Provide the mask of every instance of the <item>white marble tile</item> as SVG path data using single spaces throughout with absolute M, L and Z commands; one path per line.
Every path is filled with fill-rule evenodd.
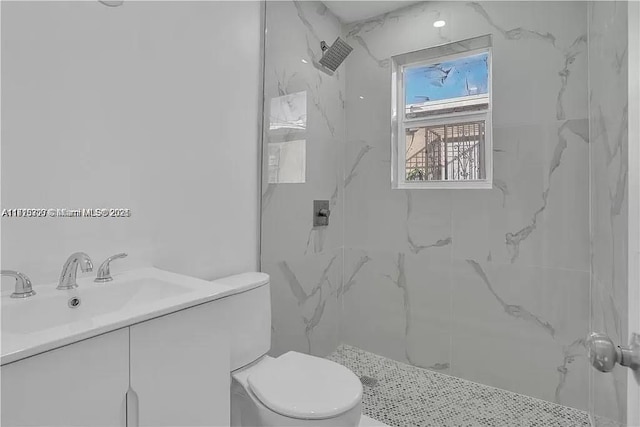
M 449 366 L 450 282 L 450 269 L 448 263 L 431 260 L 427 254 L 421 254 L 355 250 L 345 251 L 345 284 L 343 294 L 342 341 L 414 365 L 447 372 Z
M 451 205 L 452 193 L 447 191 L 432 191 L 427 193 L 419 190 L 404 190 L 407 201 L 406 238 L 409 251 L 413 254 L 425 254 L 430 261 L 441 260 L 447 263 L 451 258 L 453 243 L 453 234 L 451 216 Z
M 494 86 L 495 104 L 495 124 L 500 125 L 529 123 L 587 117 L 586 32 L 586 4 L 582 2 L 514 3 L 480 2 L 467 4 L 489 27 L 494 36 L 494 78 L 506 81 Z M 545 19 L 552 15 L 554 19 Z
M 324 177 L 318 178 L 311 170 L 307 170 L 308 176 L 316 176 L 317 181 L 305 184 L 270 184 L 266 191 L 272 188 L 267 206 L 263 200 L 262 225 L 262 259 L 267 262 L 290 258 L 312 253 L 320 253 L 341 246 L 342 242 L 342 207 L 340 190 L 335 171 L 327 173 Z M 313 199 L 330 200 L 331 214 L 328 226 L 313 228 Z
M 584 344 L 588 325 L 589 273 L 566 270 L 556 270 L 455 259 L 453 266 L 452 359 L 452 373 L 463 378 L 586 410 L 588 405 L 588 382 L 586 356 Z
M 481 259 L 499 262 L 516 262 L 534 264 L 536 260 L 531 254 L 523 254 L 522 247 L 531 242 L 520 243 L 520 247 L 508 244 L 507 233 L 513 235 L 518 234 L 520 240 L 530 237 L 534 230 L 521 232 L 533 222 L 533 217 L 544 204 L 543 196 L 544 188 L 543 175 L 545 170 L 542 158 L 543 154 L 544 127 L 531 125 L 502 128 L 494 128 L 494 180 L 497 184 L 495 189 L 488 191 L 465 190 L 452 192 L 452 205 L 453 255 L 457 258 Z M 517 237 L 509 236 L 512 241 Z
M 493 2 L 416 5 L 367 22 L 350 25 L 346 34 L 356 41 L 354 52 L 347 65 L 347 141 L 359 141 L 371 147 L 369 161 L 364 163 L 361 182 L 346 191 L 346 246 L 377 247 L 376 239 L 400 250 L 401 198 L 388 188 L 390 129 L 381 130 L 381 123 L 388 123 L 390 80 L 386 67 L 375 66 L 377 59 L 442 43 L 441 36 L 431 26 L 434 9 L 450 18 L 447 24 L 447 39 L 457 40 L 491 32 L 494 37 L 494 117 L 496 151 L 495 163 L 496 188 L 490 192 L 454 191 L 452 195 L 455 222 L 457 207 L 465 221 L 453 225 L 452 247 L 466 256 L 505 260 L 526 264 L 585 270 L 589 268 L 588 249 L 582 244 L 588 241 L 588 149 L 585 140 L 587 126 L 573 126 L 580 121 L 556 122 L 560 118 L 586 117 L 586 74 L 578 71 L 567 77 L 567 85 L 561 97 L 563 113 L 557 115 L 558 98 L 562 83 L 558 73 L 566 67 L 584 69 L 585 60 L 586 7 L 584 3 L 563 4 L 555 2 L 545 4 Z M 372 222 L 385 217 L 387 226 L 372 234 Z M 434 192 L 416 191 L 414 200 L 433 199 Z M 432 238 L 423 243 L 413 241 L 416 250 L 443 240 Z M 557 16 L 548 23 L 539 18 L 549 13 L 552 6 Z M 347 162 L 356 155 L 347 142 Z M 373 208 L 378 214 L 375 220 L 367 220 Z M 483 218 L 491 224 L 473 228 Z M 578 137 L 572 133 L 574 128 L 586 130 Z M 559 165 L 551 174 L 553 161 Z M 581 13 L 585 20 L 575 20 Z M 570 190 L 575 183 L 579 191 Z M 567 65 L 567 54 L 572 55 Z
M 385 248 L 401 250 L 407 246 L 406 225 L 407 200 L 403 192 L 393 191 L 389 182 L 389 175 L 388 164 L 384 161 L 388 154 L 367 140 L 363 141 L 347 142 L 346 150 L 345 171 L 350 171 L 345 173 L 345 228 L 344 233 L 345 247 L 360 247 L 374 249 L 381 249 Z
M 342 341 L 391 358 L 583 409 L 587 408 L 587 367 L 581 339 L 586 336 L 589 317 L 589 172 L 586 2 L 425 2 L 342 28 L 318 2 L 270 2 L 267 6 L 268 20 L 266 92 L 273 97 L 306 90 L 309 123 L 302 137 L 299 131 L 267 135 L 265 143 L 307 138 L 307 183 L 303 185 L 272 185 L 264 187 L 262 266 L 274 275 L 274 351 L 293 349 L 322 353 Z M 493 34 L 494 106 L 494 190 L 419 191 L 391 190 L 390 176 L 390 56 L 485 34 Z M 340 30 L 355 49 L 332 78 L 317 70 L 319 39 L 333 40 Z M 327 230 L 311 229 L 311 200 L 331 198 L 333 213 Z M 344 246 L 344 261 L 337 257 L 329 269 L 340 278 L 315 292 L 329 262 Z M 448 21 L 440 31 L 431 25 L 436 18 Z M 605 109 L 617 98 L 603 95 Z M 308 334 L 307 321 L 315 325 Z M 621 117 L 616 109 L 610 117 Z
M 386 160 L 389 150 L 383 151 L 363 141 L 347 142 L 346 153 L 346 165 L 351 165 L 345 179 L 345 206 L 344 211 L 346 228 L 344 232 L 345 246 L 363 248 L 371 250 L 396 250 L 414 254 L 427 253 L 434 259 L 449 259 L 452 241 L 451 220 L 451 193 L 447 191 L 393 190 L 389 184 L 389 164 Z
M 592 263 L 591 328 L 595 331 L 607 333 L 614 342 L 626 342 L 628 338 L 627 325 L 627 241 L 628 201 L 626 196 L 628 163 L 627 146 L 627 4 L 620 2 L 589 2 L 589 47 L 591 162 L 591 241 Z M 592 369 L 592 408 L 595 414 L 624 424 L 626 415 L 626 374 L 623 369 L 616 368 L 611 374 L 602 374 Z
M 453 250 L 454 257 L 480 259 L 498 262 L 589 271 L 589 202 L 588 169 L 589 165 L 587 136 L 588 126 L 586 120 L 570 120 L 547 125 L 518 126 L 494 129 L 494 188 L 491 192 L 459 191 L 453 193 L 452 212 Z
M 588 378 L 581 339 L 586 335 L 589 309 L 589 166 L 586 55 L 586 3 L 549 2 L 543 4 L 531 2 L 432 3 L 413 6 L 364 23 L 348 26 L 347 39 L 355 48 L 347 63 L 347 138 L 345 174 L 349 174 L 349 164 L 359 159 L 356 174 L 351 174 L 345 192 L 345 278 L 351 266 L 360 266 L 359 280 L 344 297 L 344 335 L 354 344 L 406 363 L 407 353 L 424 354 L 422 365 L 444 359 L 447 333 L 454 342 L 454 374 L 585 409 Z M 489 191 L 402 191 L 389 189 L 390 133 L 388 117 L 390 82 L 387 60 L 389 56 L 489 33 L 493 34 L 494 108 L 494 189 Z M 490 299 L 479 306 L 497 305 L 497 314 L 484 321 L 485 312 L 465 318 L 465 310 L 445 314 L 436 310 L 435 318 L 413 322 L 407 334 L 402 294 L 380 279 L 394 269 L 402 252 L 407 277 L 419 277 L 407 281 L 411 302 L 439 290 L 419 285 L 425 266 L 413 267 L 413 258 L 440 262 L 440 267 L 451 265 L 451 259 L 473 259 L 510 278 L 498 277 L 498 285 L 514 292 L 512 305 L 502 307 L 485 287 Z M 518 310 L 522 299 L 534 301 L 534 307 L 555 322 L 551 328 L 532 311 L 505 313 L 506 309 Z M 439 343 L 425 352 L 411 339 L 414 330 Z M 470 296 L 450 294 L 456 308 L 483 300 L 482 293 Z M 434 10 L 447 18 L 446 33 L 433 30 Z M 471 363 L 475 346 L 482 355 L 481 369 Z M 489 341 L 504 353 L 493 361 Z M 463 337 L 475 333 L 477 341 L 466 348 Z M 535 369 L 524 369 L 515 365 L 518 360 L 528 361 Z M 526 345 L 523 335 L 529 331 L 536 346 Z M 446 297 L 442 294 L 435 298 L 441 309 Z M 449 275 L 458 275 L 458 261 Z M 544 21 L 552 8 L 554 17 Z M 461 369 L 455 371 L 455 356 Z
M 353 24 L 347 27 L 348 40 L 355 43 L 356 53 L 350 63 L 360 62 L 376 75 L 388 67 L 388 57 L 403 53 L 490 33 L 494 40 L 494 123 L 498 126 L 587 117 L 586 32 L 586 4 L 582 2 L 546 2 L 542 4 L 531 2 L 489 2 L 453 3 L 431 2 L 427 5 L 420 4 L 362 23 Z M 436 13 L 447 17 L 447 24 L 440 32 L 432 26 Z M 346 73 L 350 74 L 358 67 L 349 67 Z M 550 15 L 552 9 L 554 19 L 542 19 Z M 362 91 L 361 84 L 357 89 Z
M 265 72 L 265 99 L 304 94 L 295 99 L 305 99 L 306 116 L 305 129 L 296 129 L 288 131 L 265 129 L 265 154 L 268 144 L 304 139 L 306 148 L 306 184 L 265 184 L 268 180 L 268 157 L 264 155 L 263 166 L 262 247 L 263 258 L 266 262 L 287 259 L 307 253 L 318 253 L 342 246 L 342 231 L 341 220 L 343 139 L 344 135 L 344 108 L 340 99 L 344 90 L 344 79 L 339 73 L 330 76 L 316 69 L 311 62 L 312 57 L 320 52 L 318 36 L 330 38 L 341 34 L 341 24 L 331 13 L 319 13 L 320 2 L 270 2 L 267 6 L 267 30 Z M 332 212 L 329 227 L 315 229 L 312 226 L 312 204 L 314 199 L 329 199 Z M 297 105 L 297 110 L 302 110 L 302 105 Z
M 344 75 L 340 72 L 331 76 L 319 70 L 317 60 L 321 56 L 320 42 L 323 38 L 330 42 L 342 33 L 341 23 L 319 2 L 270 2 L 266 5 L 267 23 L 265 68 L 265 101 L 268 107 L 273 98 L 276 106 L 281 106 L 285 100 L 287 108 L 278 117 L 278 121 L 290 123 L 285 128 L 270 126 L 269 108 L 265 108 L 263 172 L 261 269 L 272 276 L 273 338 L 272 350 L 276 355 L 290 349 L 321 355 L 331 352 L 338 343 L 339 305 L 336 291 L 342 280 L 342 169 L 345 123 L 343 96 L 345 87 Z M 305 182 L 295 184 L 269 183 L 268 144 L 284 144 L 304 139 L 306 159 L 304 171 Z M 312 224 L 312 200 L 329 200 L 331 212 L 329 226 L 314 228 Z
M 263 270 L 271 276 L 272 322 L 272 354 L 278 355 L 290 350 L 323 356 L 333 351 L 339 343 L 339 324 L 340 308 L 338 297 L 342 268 L 341 264 L 342 252 L 339 248 L 332 253 L 316 254 L 276 262 L 263 264 Z
M 345 285 L 343 297 L 343 315 L 341 321 L 341 341 L 364 348 L 377 354 L 382 354 L 397 360 L 406 360 L 405 354 L 406 346 L 406 315 L 404 301 L 404 290 L 391 281 L 386 275 L 397 274 L 396 265 L 398 254 L 390 253 L 373 253 L 352 249 L 345 249 Z

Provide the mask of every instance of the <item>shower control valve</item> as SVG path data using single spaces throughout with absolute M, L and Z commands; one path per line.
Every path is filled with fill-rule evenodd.
M 329 225 L 329 215 L 330 217 L 329 200 L 313 200 L 313 227 L 323 227 Z

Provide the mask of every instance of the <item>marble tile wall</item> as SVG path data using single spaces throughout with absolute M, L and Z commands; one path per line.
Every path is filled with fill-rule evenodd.
M 264 152 L 270 142 L 306 140 L 306 182 L 302 184 L 268 184 L 268 158 L 263 158 L 262 269 L 272 276 L 273 355 L 292 349 L 318 355 L 330 354 L 340 342 L 407 363 L 584 410 L 619 421 L 623 415 L 624 385 L 621 374 L 592 378 L 594 387 L 590 406 L 590 370 L 583 341 L 590 329 L 604 329 L 615 339 L 625 335 L 624 277 L 613 272 L 624 271 L 625 183 L 624 171 L 626 110 L 620 100 L 626 89 L 615 82 L 624 72 L 623 28 L 608 34 L 624 15 L 621 5 L 578 2 L 424 2 L 365 21 L 344 25 L 320 2 L 268 2 L 265 72 L 265 107 L 273 97 L 307 91 L 307 128 L 274 132 L 265 127 Z M 390 179 L 390 56 L 485 34 L 493 37 L 494 183 L 493 190 L 392 190 Z M 355 49 L 332 77 L 319 70 L 319 40 L 333 41 L 340 34 Z M 311 208 L 313 199 L 330 199 L 332 214 L 327 229 L 312 228 Z M 443 18 L 448 25 L 437 30 L 431 23 Z
M 591 265 L 592 271 L 591 294 L 591 330 L 607 333 L 614 342 L 624 344 L 628 341 L 627 320 L 627 235 L 628 209 L 627 186 L 628 182 L 627 71 L 627 2 L 590 2 L 588 7 L 589 15 L 589 70 L 590 82 L 589 93 L 591 149 L 591 248 L 592 252 Z M 602 373 L 592 370 L 592 412 L 624 423 L 626 414 L 626 368 L 616 367 L 612 373 Z
M 428 2 L 395 11 L 374 19 L 345 26 L 346 39 L 355 49 L 346 64 L 346 104 L 344 276 L 341 341 L 396 360 L 581 409 L 588 409 L 588 369 L 584 345 L 589 323 L 590 256 L 589 251 L 589 134 L 587 60 L 587 5 L 583 2 Z M 494 186 L 492 190 L 391 190 L 390 178 L 390 56 L 485 34 L 493 34 Z M 448 24 L 437 30 L 432 24 L 439 18 Z
M 330 45 L 342 32 L 342 25 L 321 2 L 268 1 L 266 5 L 265 108 L 264 116 L 261 259 L 262 270 L 272 276 L 272 354 L 278 355 L 290 349 L 324 356 L 333 351 L 339 343 L 339 318 L 338 289 L 342 276 L 342 166 L 345 126 L 344 104 L 345 80 L 342 70 L 331 76 L 319 70 L 320 40 L 326 40 Z M 268 143 L 306 140 L 306 178 L 304 183 L 269 183 Z M 289 129 L 272 130 L 269 122 L 271 99 L 306 91 L 306 129 L 301 129 L 299 123 Z M 331 211 L 329 227 L 314 229 L 312 225 L 312 203 L 314 199 L 329 200 Z

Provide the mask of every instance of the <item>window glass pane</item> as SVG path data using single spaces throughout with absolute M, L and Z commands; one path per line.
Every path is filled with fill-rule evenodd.
M 450 61 L 405 68 L 405 75 L 406 104 L 422 103 L 426 101 L 435 101 L 488 93 L 488 52 L 465 57 Z
M 431 64 L 408 67 L 404 70 L 405 100 L 407 118 L 421 117 L 434 114 L 439 114 L 463 111 L 475 111 L 488 108 L 488 103 L 489 53 L 482 53 L 453 60 Z
M 406 128 L 405 180 L 410 181 L 458 181 L 479 180 L 484 178 L 483 160 L 485 139 L 485 121 L 480 121 L 468 122 Z

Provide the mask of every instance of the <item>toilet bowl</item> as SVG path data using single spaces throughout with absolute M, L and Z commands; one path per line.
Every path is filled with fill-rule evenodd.
M 231 426 L 359 426 L 361 415 L 362 386 L 357 376 L 343 366 L 328 360 L 291 351 L 277 358 L 265 356 L 253 364 L 232 373 L 231 418 Z
M 271 337 L 271 305 L 269 276 L 263 273 L 247 273 L 216 280 L 216 283 L 235 289 L 234 293 L 225 299 L 225 308 L 229 326 L 231 393 L 231 426 L 263 426 L 267 427 L 284 426 L 339 426 L 350 427 L 359 425 L 361 414 L 362 386 L 357 376 L 346 367 L 325 359 L 291 351 L 275 358 L 265 355 L 270 351 Z

